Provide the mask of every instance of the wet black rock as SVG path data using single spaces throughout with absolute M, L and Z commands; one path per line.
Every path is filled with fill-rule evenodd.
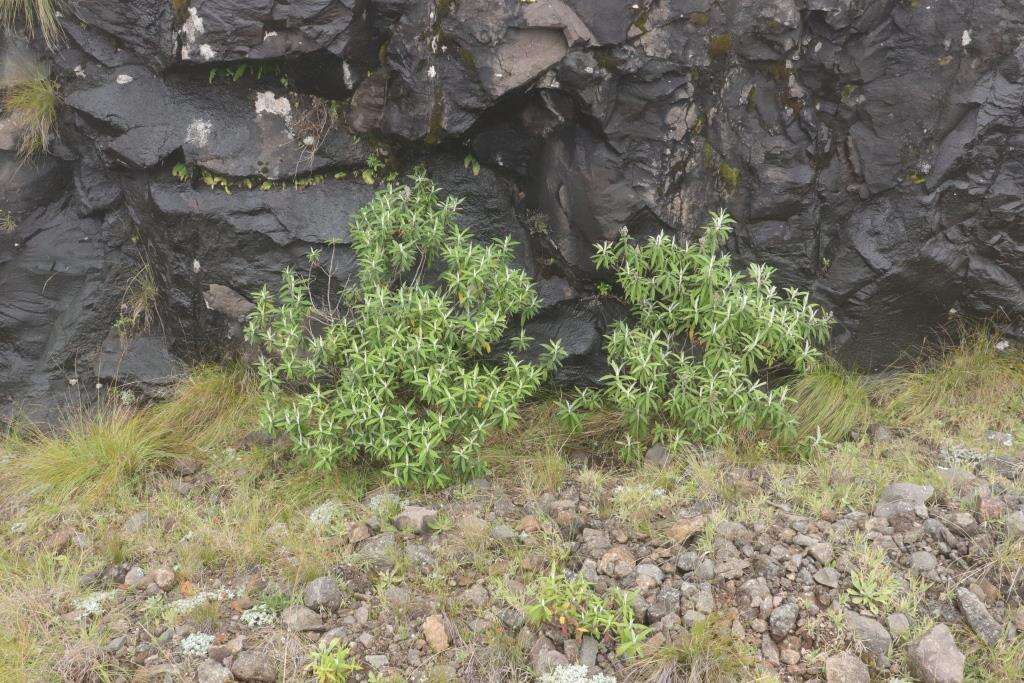
M 141 0 L 125 8 L 96 0 L 80 0 L 66 13 L 66 42 L 52 53 L 36 50 L 60 85 L 59 137 L 35 164 L 19 164 L 0 115 L 0 205 L 18 226 L 0 239 L 0 401 L 48 409 L 66 392 L 91 394 L 115 380 L 104 361 L 130 280 L 149 267 L 157 285 L 157 323 L 149 333 L 159 353 L 141 355 L 128 382 L 154 394 L 168 364 L 216 357 L 239 348 L 238 314 L 254 290 L 337 237 L 330 279 L 315 283 L 319 294 L 355 273 L 344 226 L 373 191 L 358 176 L 372 154 L 400 173 L 423 161 L 444 190 L 465 197 L 465 221 L 481 239 L 510 235 L 520 243 L 519 262 L 538 280 L 545 305 L 528 330 L 540 341 L 559 337 L 572 354 L 558 380 L 587 385 L 603 375 L 602 334 L 625 311 L 598 293 L 592 246 L 627 227 L 637 237 L 665 230 L 685 238 L 694 235 L 710 209 L 726 207 L 740 222 L 729 247 L 741 262 L 762 261 L 776 266 L 779 285 L 803 287 L 837 316 L 833 348 L 845 360 L 872 369 L 891 362 L 956 316 L 995 317 L 1010 335 L 1024 336 L 1024 173 L 1015 150 L 1024 143 L 1023 15 L 994 0 L 971 3 L 869 3 L 846 0 L 655 0 L 639 3 L 598 0 L 501 1 L 321 0 L 272 1 L 194 0 L 177 9 L 165 0 Z M 181 183 L 170 174 L 176 164 L 186 164 L 193 177 Z

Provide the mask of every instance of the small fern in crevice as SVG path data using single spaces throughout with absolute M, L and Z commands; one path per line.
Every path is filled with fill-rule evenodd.
M 13 233 L 17 228 L 17 224 L 11 213 L 5 209 L 0 209 L 0 234 L 6 234 Z

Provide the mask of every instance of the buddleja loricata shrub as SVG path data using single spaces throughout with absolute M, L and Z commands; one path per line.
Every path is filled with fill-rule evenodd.
M 579 411 L 609 404 L 622 413 L 628 432 L 623 445 L 626 455 L 634 458 L 649 441 L 720 444 L 736 430 L 768 430 L 774 437 L 793 438 L 796 424 L 789 410 L 785 384 L 769 388 L 763 379 L 765 372 L 782 368 L 803 373 L 820 358 L 816 346 L 827 339 L 831 323 L 828 315 L 809 301 L 806 293 L 787 288 L 782 296 L 771 282 L 773 268 L 752 263 L 743 273 L 733 269 L 729 256 L 719 253 L 735 222 L 724 212 L 712 214 L 699 242 L 680 244 L 662 233 L 641 244 L 633 244 L 624 232 L 618 241 L 599 246 L 594 259 L 598 268 L 615 269 L 617 281 L 636 321 L 616 324 L 606 341 L 611 373 L 603 378 L 607 386 L 599 392 L 584 392 L 568 405 L 562 417 L 571 424 L 579 424 Z
M 263 418 L 269 430 L 289 434 L 295 450 L 318 467 L 364 462 L 379 464 L 399 483 L 437 486 L 480 472 L 479 450 L 489 429 L 509 427 L 517 418 L 517 407 L 539 387 L 564 354 L 556 342 L 548 346 L 538 365 L 521 362 L 509 353 L 498 363 L 483 362 L 512 320 L 522 323 L 537 310 L 539 302 L 527 273 L 511 267 L 513 243 L 508 239 L 485 246 L 473 243 L 455 221 L 459 201 L 452 198 L 441 200 L 433 183 L 419 170 L 408 185 L 388 184 L 357 214 L 349 232 L 359 268 L 359 283 L 346 291 L 344 313 L 330 316 L 313 305 L 307 280 L 286 270 L 276 297 L 265 289 L 259 293 L 246 333 L 267 351 L 257 364 L 265 399 Z M 513 346 L 521 350 L 530 341 L 520 333 Z

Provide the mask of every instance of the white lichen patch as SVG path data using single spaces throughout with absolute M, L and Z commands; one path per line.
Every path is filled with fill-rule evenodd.
M 181 52 L 181 56 L 182 60 L 190 60 L 193 49 L 196 45 L 200 36 L 205 32 L 204 22 L 195 7 L 189 7 L 189 15 L 180 29 L 180 33 L 183 37 Z M 200 49 L 200 55 L 207 60 L 213 58 L 204 56 L 202 48 Z M 206 45 L 207 50 L 212 54 L 212 48 Z
M 190 123 L 186 132 L 185 141 L 198 147 L 204 147 L 208 144 L 210 133 L 212 129 L 212 122 L 201 119 L 195 119 Z
M 187 656 L 198 658 L 204 658 L 208 655 L 209 649 L 215 640 L 213 635 L 200 632 L 196 632 L 189 635 L 181 641 L 181 650 Z
M 195 44 L 199 36 L 205 32 L 203 19 L 199 16 L 196 8 L 190 7 L 188 17 L 182 26 L 181 31 L 185 38 L 187 43 Z
M 182 615 L 187 614 L 193 610 L 206 603 L 223 601 L 232 599 L 236 597 L 236 593 L 228 589 L 219 589 L 200 592 L 192 596 L 176 600 L 167 605 L 164 614 L 166 618 L 171 618 L 176 615 Z
M 261 603 L 246 610 L 241 614 L 240 619 L 244 624 L 254 628 L 264 627 L 273 625 L 276 621 L 276 616 L 273 610 L 267 604 Z
M 345 513 L 346 509 L 344 505 L 337 501 L 330 500 L 325 502 L 310 512 L 308 518 L 311 525 L 316 528 L 323 529 L 331 525 L 335 520 L 343 517 Z
M 291 104 L 287 97 L 276 97 L 272 91 L 267 91 L 256 94 L 255 109 L 257 116 L 268 114 L 280 116 L 285 119 L 286 123 L 291 123 Z
M 616 679 L 601 672 L 599 672 L 591 676 L 587 667 L 583 665 L 558 665 L 539 679 L 539 683 L 616 683 Z
M 132 76 L 127 74 L 120 74 L 116 76 L 116 83 L 120 85 L 125 85 L 130 83 L 134 80 Z
M 354 81 L 352 75 L 351 70 L 347 62 L 343 62 L 342 65 L 343 80 L 345 85 L 348 90 L 352 90 L 354 85 Z
M 116 591 L 105 591 L 103 592 L 95 592 L 75 600 L 73 604 L 78 613 L 78 619 L 81 620 L 100 613 L 104 604 L 116 595 Z

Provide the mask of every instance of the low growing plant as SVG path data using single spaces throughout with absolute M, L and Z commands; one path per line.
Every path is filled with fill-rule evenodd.
M 635 656 L 652 629 L 636 621 L 629 593 L 616 587 L 609 589 L 604 596 L 598 595 L 588 581 L 582 576 L 569 577 L 553 569 L 550 574 L 540 578 L 531 591 L 536 600 L 526 607 L 526 616 L 533 624 L 552 623 L 561 628 L 566 636 L 589 635 L 600 641 L 607 638 L 617 643 L 616 653 L 625 656 Z
M 327 643 L 322 643 L 310 653 L 310 662 L 307 666 L 307 671 L 312 674 L 318 683 L 346 683 L 350 675 L 363 669 L 352 657 L 350 648 L 342 643 L 339 639 L 334 639 Z
M 851 586 L 847 593 L 848 600 L 859 607 L 866 608 L 874 614 L 879 615 L 892 608 L 898 599 L 903 589 L 886 561 L 884 552 L 862 544 L 862 550 L 857 557 L 857 565 L 851 572 Z
M 527 273 L 511 267 L 513 243 L 508 239 L 485 246 L 473 243 L 455 221 L 459 201 L 440 198 L 435 185 L 419 170 L 408 185 L 388 184 L 357 214 L 349 231 L 360 273 L 359 282 L 344 293 L 346 308 L 341 313 L 319 308 L 311 298 L 309 281 L 288 270 L 275 297 L 265 288 L 255 296 L 256 306 L 247 329 L 248 338 L 267 351 L 257 364 L 264 396 L 263 422 L 270 431 L 288 434 L 296 452 L 320 468 L 369 462 L 383 467 L 395 483 L 440 486 L 482 470 L 478 454 L 488 431 L 507 428 L 517 420 L 519 404 L 535 392 L 564 354 L 556 342 L 549 345 L 539 364 L 524 363 L 508 352 L 501 363 L 487 358 L 514 318 L 524 321 L 538 309 L 538 299 Z M 524 349 L 529 340 L 520 334 L 514 347 Z
M 729 256 L 719 253 L 735 223 L 725 212 L 713 213 L 699 241 L 680 243 L 662 233 L 638 245 L 624 231 L 618 241 L 600 245 L 594 259 L 599 268 L 615 268 L 617 283 L 635 320 L 616 324 L 606 341 L 611 372 L 603 378 L 606 387 L 598 392 L 586 391 L 568 403 L 562 417 L 570 428 L 581 423 L 580 413 L 608 404 L 621 412 L 628 432 L 622 444 L 627 458 L 637 458 L 649 441 L 719 444 L 728 440 L 731 432 L 766 430 L 778 438 L 795 439 L 797 428 L 786 386 L 768 387 L 766 375 L 786 369 L 802 374 L 815 365 L 821 355 L 815 346 L 827 340 L 831 319 L 802 292 L 788 288 L 782 295 L 772 283 L 773 268 L 752 263 L 744 272 L 734 270 Z

